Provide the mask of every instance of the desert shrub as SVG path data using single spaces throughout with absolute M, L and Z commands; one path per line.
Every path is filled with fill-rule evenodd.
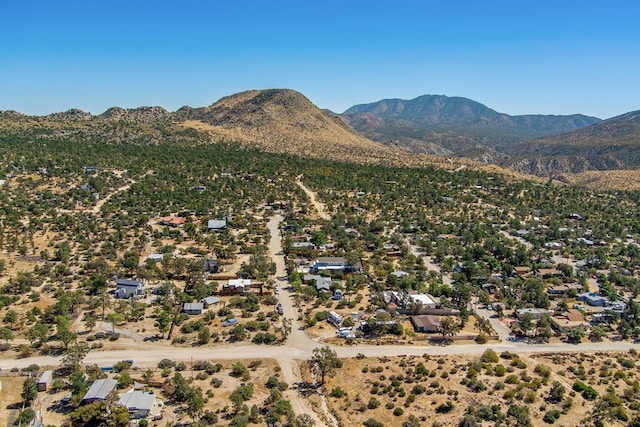
M 499 360 L 497 353 L 492 349 L 488 349 L 483 352 L 483 353 L 480 359 L 483 363 L 497 363 Z
M 339 398 L 343 397 L 346 393 L 345 392 L 341 387 L 337 386 L 331 390 L 331 394 L 330 392 L 331 397 Z
M 380 402 L 374 397 L 371 397 L 367 405 L 367 408 L 370 409 L 374 409 L 379 407 L 380 406 Z
M 530 416 L 528 407 L 524 406 L 514 405 L 510 405 L 507 412 L 508 416 L 515 418 L 516 424 L 519 427 L 526 427 L 531 425 Z
M 363 422 L 364 427 L 385 427 L 383 423 L 376 420 L 372 418 L 370 418 Z
M 172 360 L 168 359 L 162 359 L 158 364 L 158 368 L 161 369 L 172 368 L 176 366 L 176 362 Z
M 393 415 L 396 416 L 400 416 L 404 414 L 404 410 L 400 407 L 396 407 L 393 411 Z
M 219 388 L 222 384 L 223 382 L 219 378 L 213 377 L 210 382 L 211 386 L 215 388 Z
M 448 413 L 452 411 L 455 407 L 454 403 L 452 401 L 448 400 L 445 403 L 441 404 L 436 407 L 436 412 L 439 413 Z
M 561 414 L 562 413 L 558 410 L 549 410 L 551 411 L 547 411 L 543 417 L 543 420 L 545 423 L 552 424 L 560 418 Z

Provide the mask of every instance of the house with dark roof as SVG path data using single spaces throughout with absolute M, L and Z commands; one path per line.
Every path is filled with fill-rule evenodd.
M 143 295 L 145 288 L 143 281 L 124 279 L 120 279 L 116 277 L 116 286 L 115 297 L 121 299 L 127 299 L 133 297 L 138 297 Z
M 410 320 L 416 332 L 436 333 L 441 331 L 440 322 L 440 317 L 436 315 L 417 315 L 415 316 L 411 316 Z

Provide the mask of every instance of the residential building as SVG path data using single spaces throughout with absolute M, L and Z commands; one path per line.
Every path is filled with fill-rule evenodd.
M 144 294 L 145 286 L 142 281 L 125 279 L 115 278 L 116 284 L 115 298 L 127 299 L 133 297 L 138 297 Z
M 227 226 L 227 222 L 226 218 L 222 218 L 224 219 L 212 219 L 208 220 L 207 226 L 208 230 L 222 230 L 226 228 Z
M 532 318 L 538 319 L 542 318 L 545 314 L 550 314 L 550 311 L 545 309 L 535 308 L 523 308 L 515 310 L 515 316 L 519 319 L 522 315 L 526 313 L 530 314 L 534 317 Z
M 192 315 L 197 315 L 202 314 L 204 308 L 204 304 L 201 302 L 197 302 L 199 303 L 185 303 L 183 307 L 183 311 L 187 314 Z
M 121 395 L 118 403 L 126 407 L 131 419 L 137 419 L 150 417 L 155 418 L 161 413 L 161 409 L 163 405 L 156 397 L 154 393 L 141 390 L 132 390 Z
M 606 306 L 610 305 L 609 299 L 598 294 L 594 292 L 588 292 L 577 295 L 578 300 L 582 301 L 591 306 Z
M 436 333 L 441 331 L 440 322 L 440 317 L 435 315 L 417 315 L 415 316 L 411 316 L 410 320 L 416 332 Z
M 111 392 L 115 389 L 117 385 L 117 381 L 112 379 L 99 379 L 94 382 L 86 393 L 82 400 L 82 404 L 87 404 L 92 402 L 105 400 Z

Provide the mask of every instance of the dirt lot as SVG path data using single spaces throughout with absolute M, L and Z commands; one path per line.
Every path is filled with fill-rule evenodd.
M 621 406 L 629 419 L 633 418 L 637 410 L 631 384 L 639 379 L 637 368 L 629 369 L 623 367 L 637 364 L 640 358 L 635 352 L 621 354 L 560 354 L 521 356 L 510 360 L 500 357 L 497 362 L 481 363 L 478 357 L 445 356 L 441 357 L 404 357 L 352 359 L 345 360 L 337 375 L 327 381 L 326 388 L 328 394 L 338 387 L 345 392 L 343 397 L 328 397 L 328 406 L 342 425 L 360 425 L 371 417 L 385 425 L 399 425 L 413 415 L 424 425 L 456 426 L 469 408 L 477 411 L 480 406 L 499 405 L 503 417 L 513 423 L 514 417 L 506 414 L 510 405 L 520 405 L 528 408 L 529 418 L 534 426 L 548 425 L 542 420 L 547 411 L 558 409 L 561 414 L 555 425 L 565 426 L 594 425 L 592 420 L 587 421 L 596 406 L 600 404 L 608 389 L 613 390 L 621 401 Z M 594 388 L 600 396 L 593 400 L 585 399 L 580 392 L 572 392 L 573 384 L 578 381 Z M 567 390 L 562 401 L 554 402 L 548 399 L 552 385 L 556 381 Z M 614 418 L 604 418 L 604 425 L 626 425 L 626 423 Z M 498 376 L 499 366 L 503 365 L 505 372 Z

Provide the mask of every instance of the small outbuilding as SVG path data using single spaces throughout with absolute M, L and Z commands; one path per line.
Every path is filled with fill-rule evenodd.
M 48 370 L 43 372 L 43 373 L 40 377 L 37 382 L 37 385 L 38 391 L 48 391 L 51 385 L 53 377 L 53 371 L 49 370 Z
M 85 395 L 82 400 L 82 404 L 88 404 L 97 401 L 101 401 L 106 399 L 111 392 L 115 389 L 117 385 L 117 381 L 113 379 L 97 379 L 91 386 Z

